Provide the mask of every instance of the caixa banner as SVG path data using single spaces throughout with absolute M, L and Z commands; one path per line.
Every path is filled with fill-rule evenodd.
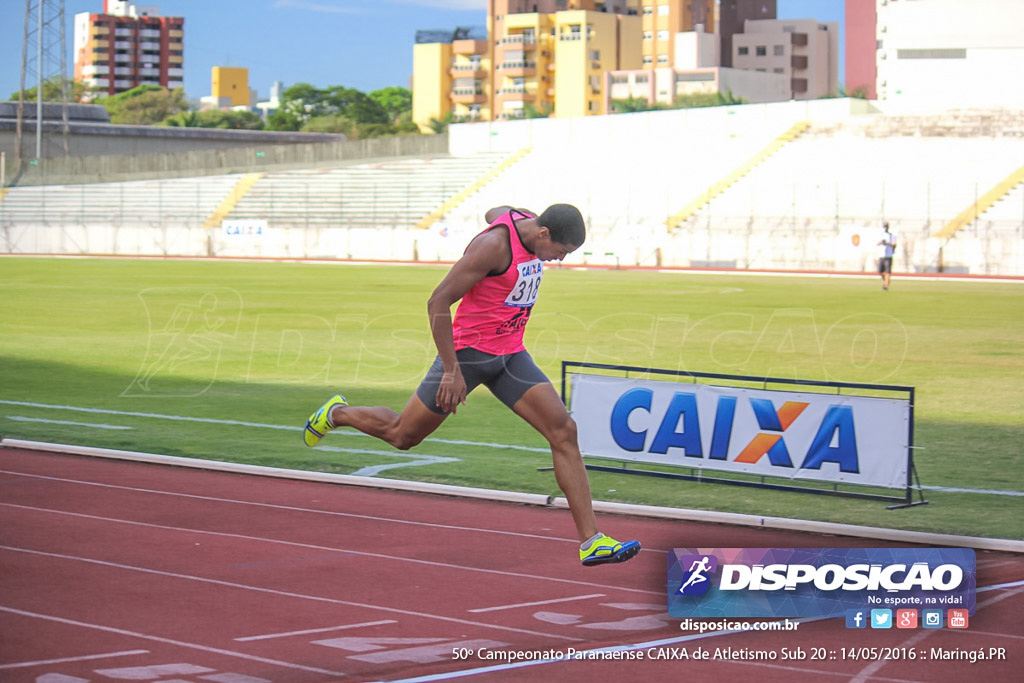
M 675 548 L 668 553 L 667 587 L 668 613 L 674 617 L 824 617 L 843 616 L 852 610 L 861 612 L 902 608 L 917 609 L 962 609 L 973 615 L 976 603 L 976 566 L 974 550 L 959 548 Z
M 578 426 L 580 447 L 585 456 L 766 476 L 834 482 L 885 488 L 904 488 L 908 486 L 911 408 L 908 400 L 839 394 L 756 389 L 585 374 L 570 374 L 570 409 Z

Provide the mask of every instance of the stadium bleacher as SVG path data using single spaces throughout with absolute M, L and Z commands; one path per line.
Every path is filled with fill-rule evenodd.
M 1024 188 L 1010 181 L 1024 158 L 1024 111 L 972 110 L 925 114 L 837 114 L 833 103 L 758 105 L 698 110 L 458 126 L 450 155 L 392 159 L 347 166 L 133 182 L 10 188 L 0 202 L 0 249 L 14 253 L 116 253 L 417 260 L 455 260 L 489 207 L 508 204 L 539 210 L 556 201 L 579 205 L 588 223 L 588 244 L 569 262 L 626 265 L 870 271 L 873 267 L 875 232 L 888 219 L 901 238 L 895 269 L 927 272 L 941 265 L 960 272 L 1024 274 Z M 269 228 L 256 239 L 234 239 L 219 229 L 223 222 L 255 222 Z M 995 187 L 1006 195 L 953 230 L 949 224 Z

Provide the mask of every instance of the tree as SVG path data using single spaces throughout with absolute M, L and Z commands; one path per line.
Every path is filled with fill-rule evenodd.
M 214 109 L 199 112 L 189 111 L 179 113 L 164 120 L 160 125 L 174 127 L 189 127 L 252 130 L 261 130 L 264 125 L 259 115 L 250 111 L 223 111 Z
M 662 108 L 664 107 L 661 105 L 649 103 L 647 99 L 640 97 L 635 97 L 631 96 L 625 99 L 615 99 L 611 101 L 611 105 L 613 113 L 631 113 L 649 111 Z
M 344 116 L 338 115 L 332 115 L 312 118 L 306 124 L 301 127 L 302 132 L 328 133 L 343 134 L 352 139 L 358 139 L 358 131 L 356 123 Z
M 165 119 L 160 125 L 171 127 L 200 127 L 198 113 L 194 111 L 185 111 L 174 115 Z
M 330 113 L 343 115 L 359 124 L 384 123 L 389 123 L 390 119 L 384 107 L 364 93 L 358 90 L 341 86 L 331 86 L 326 92 L 326 104 Z
M 267 120 L 266 129 L 273 131 L 299 131 L 303 126 L 305 119 L 300 113 L 287 109 L 283 106 L 268 116 Z
M 733 105 L 747 103 L 744 99 L 733 95 L 731 91 L 719 92 L 710 93 L 697 93 L 686 95 L 681 95 L 676 97 L 674 103 L 674 108 L 696 108 L 703 107 Z
M 387 114 L 391 121 L 397 124 L 400 116 L 406 112 L 411 112 L 412 106 L 412 94 L 408 89 L 396 86 L 392 86 L 372 91 L 368 96 L 379 104 Z
M 105 107 L 110 115 L 110 123 L 117 124 L 151 125 L 159 123 L 172 116 L 188 109 L 188 105 L 182 88 L 170 90 L 151 84 L 145 84 L 110 97 L 100 99 L 95 102 Z
M 550 103 L 545 103 L 543 107 L 539 109 L 531 102 L 524 103 L 523 112 L 523 118 L 529 119 L 548 118 L 553 111 Z
M 448 125 L 454 121 L 454 113 L 450 110 L 441 118 L 431 117 L 427 123 L 428 128 L 435 134 L 447 133 Z
M 64 85 L 68 102 L 80 103 L 90 101 L 95 91 L 82 83 L 69 78 L 64 80 Z M 42 82 L 43 102 L 59 102 L 63 101 L 60 76 L 55 76 Z M 22 91 L 17 91 L 11 94 L 9 101 L 19 101 L 19 95 L 23 93 L 25 101 L 37 101 L 36 93 L 38 88 L 33 87 Z

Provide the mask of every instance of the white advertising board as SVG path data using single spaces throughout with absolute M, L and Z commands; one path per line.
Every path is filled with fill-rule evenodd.
M 906 488 L 908 482 L 910 405 L 907 400 L 846 395 L 755 389 L 570 373 L 570 410 L 578 426 L 580 446 L 584 456 L 795 479 L 803 479 L 888 488 Z

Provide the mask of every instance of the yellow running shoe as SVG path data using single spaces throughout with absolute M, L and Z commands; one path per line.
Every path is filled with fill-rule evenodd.
M 330 416 L 332 409 L 336 406 L 347 406 L 347 401 L 342 395 L 335 395 L 330 399 L 308 418 L 304 432 L 304 442 L 308 447 L 315 447 L 328 431 L 335 429 L 335 425 L 331 423 Z
M 632 558 L 642 549 L 639 541 L 633 540 L 621 543 L 601 533 L 598 538 L 592 540 L 586 549 L 580 548 L 580 558 L 583 566 L 595 566 L 601 564 L 623 562 Z

